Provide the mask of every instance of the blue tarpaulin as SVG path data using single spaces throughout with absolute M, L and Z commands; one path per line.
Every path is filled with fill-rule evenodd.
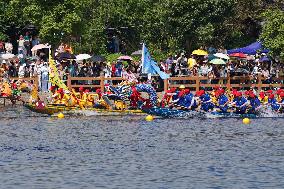
M 264 53 L 268 53 L 269 51 L 268 49 L 264 49 L 261 42 L 255 42 L 245 47 L 233 49 L 232 50 L 228 50 L 228 54 L 238 53 L 242 53 L 251 55 L 255 55 L 257 52 Z

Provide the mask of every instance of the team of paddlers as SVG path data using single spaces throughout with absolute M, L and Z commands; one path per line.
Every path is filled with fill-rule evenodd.
M 167 91 L 162 100 L 161 105 L 163 107 L 176 108 L 186 110 L 204 111 L 206 112 L 215 111 L 223 113 L 228 113 L 232 112 L 240 114 L 246 114 L 248 113 L 253 114 L 258 113 L 261 109 L 266 108 L 270 108 L 277 112 L 282 112 L 284 105 L 284 89 L 261 91 L 258 96 L 255 91 L 251 89 L 244 92 L 238 91 L 237 89 L 227 90 L 219 87 L 215 87 L 213 91 L 210 93 L 203 90 L 198 91 L 194 94 L 190 92 L 190 90 L 181 85 L 178 90 L 176 89 L 171 89 Z
M 193 93 L 182 84 L 178 89 L 174 88 L 167 90 L 162 98 L 157 104 L 153 104 L 150 99 L 143 98 L 141 93 L 133 86 L 128 87 L 130 92 L 126 98 L 114 93 L 109 85 L 107 84 L 104 91 L 97 89 L 96 92 L 91 92 L 87 89 L 80 87 L 78 93 L 74 90 L 71 91 L 53 86 L 50 89 L 51 94 L 48 100 L 48 104 L 70 107 L 78 107 L 82 109 L 89 108 L 118 109 L 136 109 L 156 107 L 156 106 L 164 108 L 175 109 L 179 109 L 187 111 L 199 111 L 208 112 L 215 111 L 223 113 L 227 113 L 232 112 L 240 114 L 245 114 L 247 113 L 254 114 L 265 108 L 270 108 L 277 112 L 283 112 L 284 108 L 284 90 L 282 89 L 262 91 L 257 95 L 255 91 L 252 89 L 242 92 L 236 89 L 226 90 L 220 87 L 214 87 L 213 92 L 208 92 L 201 90 Z M 1 91 L 1 97 L 19 96 L 19 86 L 15 83 L 10 84 L 7 82 L 3 82 L 0 87 Z M 35 103 L 41 99 L 39 98 L 31 98 L 30 103 Z
M 159 102 L 157 106 L 173 109 L 180 109 L 188 111 L 204 111 L 206 112 L 215 111 L 223 113 L 235 112 L 233 113 L 244 114 L 249 113 L 254 114 L 264 107 L 270 107 L 273 111 L 282 112 L 284 105 L 284 89 L 261 91 L 258 96 L 253 90 L 249 90 L 242 92 L 235 89 L 230 91 L 216 86 L 213 91 L 209 93 L 203 90 L 198 91 L 194 94 L 190 92 L 190 90 L 181 85 L 178 90 L 174 88 L 167 91 Z M 84 90 L 83 86 L 79 88 L 79 92 L 65 93 L 63 89 L 57 89 L 53 86 L 51 89 L 52 95 L 51 99 L 53 104 L 59 104 L 67 106 L 78 106 L 82 108 L 98 107 L 111 108 L 104 97 L 109 97 L 113 95 L 112 91 L 107 88 L 104 92 L 98 89 L 95 93 L 90 93 L 88 89 Z M 142 97 L 141 93 L 136 91 L 135 87 L 131 89 L 131 94 L 128 99 L 130 107 L 140 109 L 139 104 L 142 105 L 144 104 L 143 108 L 150 108 L 152 103 L 148 100 Z M 122 99 L 116 99 L 114 108 L 123 109 L 128 107 Z

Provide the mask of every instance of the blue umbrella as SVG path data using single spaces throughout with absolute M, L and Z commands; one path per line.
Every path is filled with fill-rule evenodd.
M 271 60 L 266 56 L 262 57 L 261 57 L 259 61 L 260 62 L 270 62 Z

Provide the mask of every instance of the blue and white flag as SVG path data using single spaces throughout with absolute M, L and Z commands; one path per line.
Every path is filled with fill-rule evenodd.
M 169 75 L 162 71 L 161 71 L 156 62 L 152 59 L 149 51 L 144 43 L 143 42 L 142 57 L 142 73 L 147 74 L 159 74 L 159 76 L 163 79 L 168 79 L 169 77 Z

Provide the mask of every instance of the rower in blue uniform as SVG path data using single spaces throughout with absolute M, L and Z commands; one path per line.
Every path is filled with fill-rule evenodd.
M 190 92 L 187 88 L 186 90 L 184 85 L 182 85 L 179 87 L 180 91 L 178 91 L 176 95 L 173 96 L 172 106 L 178 107 L 183 109 L 185 108 L 186 100 L 186 95 Z
M 231 105 L 235 107 L 236 107 L 236 109 L 235 113 L 240 114 L 245 114 L 247 109 L 248 104 L 249 104 L 246 98 L 243 97 L 241 92 L 237 92 L 235 95 L 235 97 L 232 104 Z
M 185 97 L 184 107 L 188 110 L 195 110 L 197 107 L 197 103 L 195 99 L 193 94 L 189 92 Z
M 225 94 L 225 90 L 223 89 L 221 89 L 216 92 L 215 93 L 215 94 L 218 99 L 218 105 L 217 107 L 221 113 L 227 113 L 228 111 L 229 106 L 228 108 L 229 101 L 228 97 Z
M 209 94 L 202 91 L 202 94 L 201 92 L 199 99 L 200 97 L 201 103 L 201 110 L 206 111 L 204 112 L 212 111 L 214 109 L 214 105 L 211 98 Z
M 274 94 L 270 94 L 268 100 L 268 104 L 271 106 L 272 110 L 277 112 L 280 111 L 281 105 L 280 107 L 280 103 L 279 105 L 277 101 L 275 98 Z
M 248 96 L 249 96 L 248 98 L 250 106 L 249 111 L 248 109 L 248 113 L 255 114 L 257 110 L 258 110 L 261 105 L 261 102 L 260 101 L 252 91 L 250 91 Z

